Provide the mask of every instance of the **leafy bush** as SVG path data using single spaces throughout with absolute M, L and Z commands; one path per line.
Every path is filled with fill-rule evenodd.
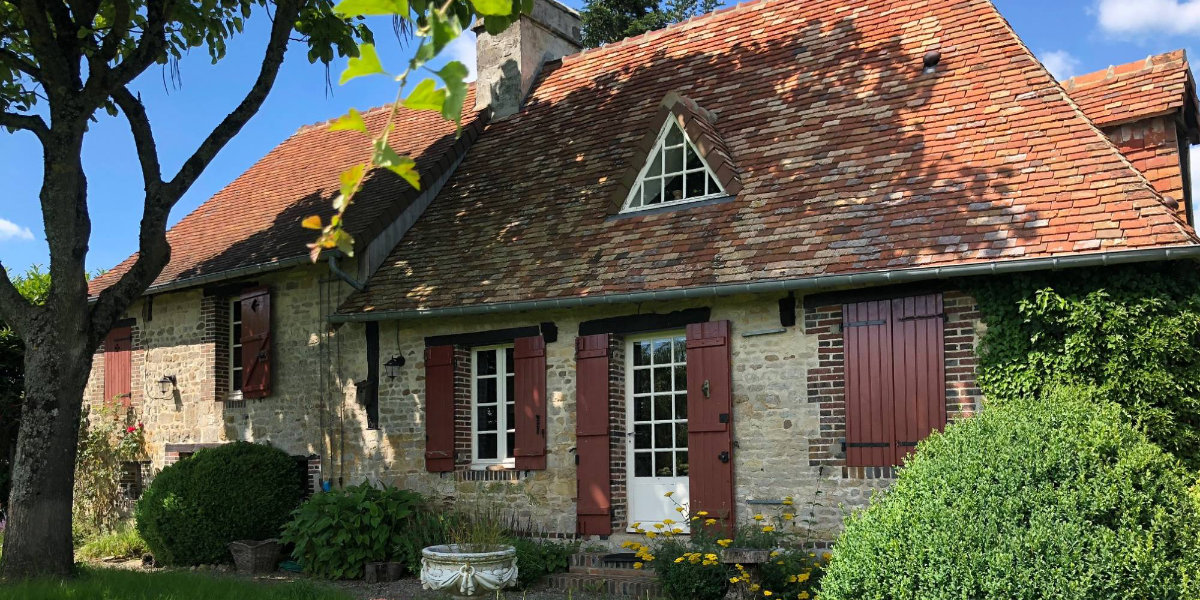
M 578 549 L 578 543 L 561 543 L 546 539 L 535 539 L 523 537 L 516 537 L 511 540 L 517 554 L 518 573 L 518 587 L 522 589 L 528 588 L 548 575 L 567 571 L 569 567 L 569 559 Z
M 952 426 L 922 442 L 889 491 L 875 497 L 867 509 L 849 519 L 821 585 L 821 600 L 1002 598 L 1076 600 L 1104 598 L 1151 598 L 1166 600 L 1200 597 L 1200 508 L 1188 493 L 1193 477 L 1173 458 L 1124 421 L 1118 407 L 1101 399 L 1103 394 L 1083 389 L 1059 389 L 1046 398 L 1012 401 Z
M 141 558 L 148 550 L 146 543 L 138 534 L 134 527 L 127 525 L 109 532 L 100 534 L 88 540 L 76 550 L 76 557 L 87 559 L 98 559 L 111 557 L 122 558 Z
M 404 563 L 409 573 L 415 576 L 420 574 L 423 547 L 443 544 L 447 542 L 447 531 L 446 516 L 442 513 L 434 510 L 425 503 L 417 506 L 408 519 L 393 551 L 392 560 Z
M 137 528 L 158 562 L 170 565 L 189 565 L 226 562 L 230 557 L 227 544 L 242 539 L 265 539 L 277 537 L 300 500 L 301 486 L 293 459 L 282 451 L 268 446 L 243 442 L 235 442 L 217 447 L 200 450 L 195 454 L 163 469 L 154 479 L 137 504 L 136 513 Z
M 125 408 L 117 400 L 113 403 L 97 407 L 93 415 L 87 406 L 82 413 L 79 433 L 73 497 L 73 525 L 85 536 L 94 536 L 113 531 L 122 519 L 121 504 L 124 497 L 120 484 L 126 463 L 137 461 L 144 455 L 144 426 L 135 420 L 132 409 Z
M 981 348 L 978 383 L 992 404 L 1038 396 L 1059 384 L 1096 386 L 1105 399 L 1119 404 L 1133 423 L 1146 432 L 1150 439 L 1186 462 L 1192 469 L 1200 469 L 1200 271 L 1190 264 L 1172 263 L 1161 266 L 1142 265 L 1099 269 L 1083 269 L 1045 274 L 980 279 L 967 287 L 976 299 L 987 327 Z
M 282 540 L 294 545 L 293 558 L 300 562 L 306 573 L 329 579 L 351 579 L 363 577 L 365 563 L 390 560 L 399 548 L 408 548 L 407 533 L 413 515 L 425 509 L 426 500 L 419 493 L 390 487 L 376 488 L 365 482 L 357 486 L 315 494 L 296 510 L 293 518 L 286 526 Z M 403 560 L 412 560 L 406 554 Z

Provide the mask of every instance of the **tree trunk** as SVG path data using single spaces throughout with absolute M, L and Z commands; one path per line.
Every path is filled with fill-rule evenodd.
M 5 577 L 20 578 L 50 575 L 59 576 L 70 575 L 73 569 L 72 514 L 73 481 L 82 398 L 93 359 L 85 336 L 64 335 L 60 332 L 42 331 L 32 336 L 25 359 L 25 394 L 14 466 L 1 566 Z

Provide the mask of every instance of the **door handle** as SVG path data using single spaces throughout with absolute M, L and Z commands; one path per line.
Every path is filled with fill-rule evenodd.
M 730 459 L 730 453 L 727 451 L 723 451 L 718 455 L 718 459 L 723 463 L 728 463 Z
M 701 387 L 702 394 L 706 398 L 710 398 L 710 382 L 706 379 L 703 383 Z

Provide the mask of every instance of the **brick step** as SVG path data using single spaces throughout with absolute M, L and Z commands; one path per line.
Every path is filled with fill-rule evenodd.
M 571 591 L 602 595 L 610 597 L 635 598 L 641 600 L 661 598 L 661 589 L 654 577 L 635 570 L 633 574 L 624 574 L 606 575 L 579 573 L 567 573 L 555 574 L 548 577 L 548 584 L 551 589 L 562 591 Z
M 634 563 L 639 561 L 633 552 L 624 552 L 612 553 L 602 552 L 600 553 L 579 553 L 572 556 L 568 566 L 591 569 L 616 569 L 628 571 L 632 571 Z
M 631 567 L 596 567 L 570 566 L 568 573 L 592 575 L 623 577 L 645 572 L 649 574 L 654 572 L 649 569 L 636 570 Z

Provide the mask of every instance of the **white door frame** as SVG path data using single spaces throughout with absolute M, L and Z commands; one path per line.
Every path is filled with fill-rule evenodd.
M 690 488 L 688 475 L 634 477 L 637 461 L 635 455 L 635 408 L 638 399 L 635 395 L 634 345 L 639 342 L 668 339 L 678 340 L 679 348 L 672 348 L 671 362 L 663 364 L 669 371 L 672 388 L 668 395 L 672 407 L 681 398 L 686 411 L 686 375 L 681 385 L 675 385 L 675 368 L 681 366 L 686 374 L 686 343 L 685 332 L 681 330 L 668 330 L 627 337 L 625 341 L 626 419 L 626 485 L 629 521 L 628 532 L 636 532 L 633 523 L 640 523 L 645 531 L 656 531 L 650 524 L 671 518 L 677 527 L 689 532 L 687 519 L 674 509 L 679 505 L 687 506 L 690 500 Z M 669 427 L 672 434 L 679 438 L 676 418 L 677 413 L 673 411 L 671 419 L 660 419 L 652 411 L 659 410 L 653 398 L 656 391 L 653 366 L 648 369 L 643 365 L 636 370 L 649 372 L 651 396 L 644 396 L 650 404 L 651 417 L 649 434 L 651 447 L 654 447 L 656 425 Z M 681 447 L 677 438 L 671 448 L 673 458 L 678 448 L 686 448 L 686 433 Z M 669 498 L 664 495 L 669 491 L 675 493 Z M 651 460 L 655 459 L 655 453 L 650 453 Z M 672 463 L 673 470 L 679 466 Z M 676 362 L 682 354 L 682 361 Z

